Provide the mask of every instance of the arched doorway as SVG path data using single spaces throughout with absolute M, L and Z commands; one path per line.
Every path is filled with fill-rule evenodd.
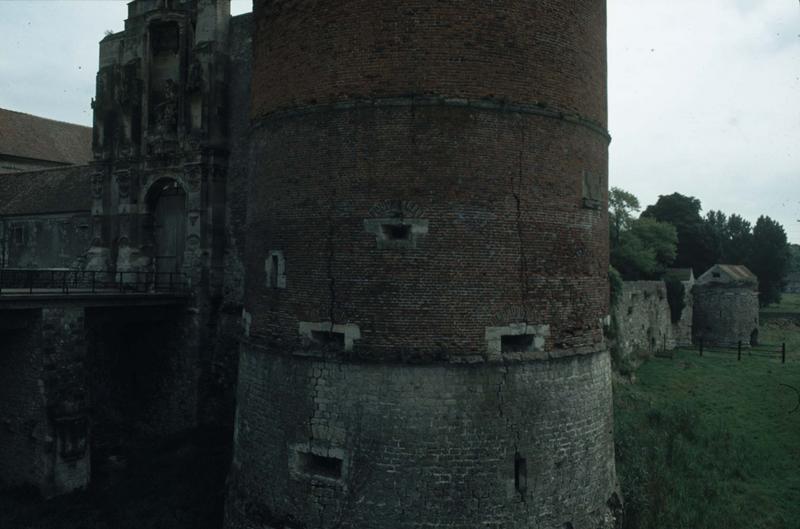
M 760 343 L 758 342 L 759 338 L 759 331 L 756 327 L 751 333 L 750 338 L 750 345 L 752 346 L 756 346 Z
M 148 208 L 153 217 L 154 268 L 157 273 L 170 273 L 179 272 L 182 265 L 186 232 L 186 195 L 181 185 L 175 179 L 165 178 L 157 181 L 153 184 L 148 192 L 147 199 Z

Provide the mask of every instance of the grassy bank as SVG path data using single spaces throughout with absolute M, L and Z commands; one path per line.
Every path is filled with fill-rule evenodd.
M 781 302 L 778 304 L 774 304 L 761 309 L 761 313 L 791 313 L 800 314 L 800 294 L 782 294 Z
M 791 386 L 800 390 L 800 327 L 789 323 L 781 327 L 770 324 L 763 327 L 762 337 L 770 343 L 784 337 L 790 344 L 788 362 L 783 366 L 779 360 L 745 355 L 740 363 L 734 355 L 707 353 L 701 359 L 695 351 L 678 351 L 673 359 L 652 359 L 639 368 L 637 384 L 619 384 L 615 386 L 615 413 L 618 472 L 627 504 L 626 528 L 643 529 L 800 529 L 800 410 L 796 410 L 799 395 Z

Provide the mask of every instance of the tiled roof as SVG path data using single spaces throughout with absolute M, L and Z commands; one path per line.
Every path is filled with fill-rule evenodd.
M 742 265 L 716 264 L 707 270 L 697 281 L 699 284 L 728 282 L 742 284 L 742 283 L 753 284 L 758 284 L 758 279 L 746 266 Z
M 92 128 L 58 121 L 4 109 L 0 109 L 0 155 L 71 164 L 85 164 L 92 160 Z
M 745 281 L 754 280 L 752 281 L 757 281 L 757 277 L 744 265 L 731 265 L 719 264 L 720 269 L 729 275 L 736 280 Z
M 88 166 L 70 166 L 49 169 L 40 171 L 0 174 L 0 216 L 11 215 L 26 215 L 65 212 L 87 211 L 91 210 L 91 184 L 93 169 Z

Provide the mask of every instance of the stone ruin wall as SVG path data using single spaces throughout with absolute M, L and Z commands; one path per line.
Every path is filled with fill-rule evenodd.
M 90 464 L 88 397 L 85 368 L 86 347 L 83 311 L 72 307 L 50 307 L 37 309 L 0 312 L 0 339 L 4 345 L 0 359 L 0 487 L 36 486 L 45 497 L 64 493 L 84 486 L 89 482 Z
M 620 359 L 629 358 L 633 360 L 649 357 L 659 352 L 672 350 L 678 347 L 691 345 L 693 302 L 692 286 L 689 282 L 684 283 L 684 308 L 678 322 L 672 323 L 670 307 L 667 298 L 666 284 L 662 281 L 625 281 L 618 302 L 612 309 L 611 325 L 615 325 L 610 345 Z
M 720 284 L 695 285 L 695 301 L 693 325 L 693 337 L 696 344 L 702 341 L 705 346 L 737 347 L 740 340 L 743 346 L 748 347 L 755 331 L 757 337 L 759 326 L 759 310 L 758 293 L 754 285 Z

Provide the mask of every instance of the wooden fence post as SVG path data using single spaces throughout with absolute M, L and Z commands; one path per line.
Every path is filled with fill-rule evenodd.
M 738 351 L 737 360 L 740 361 L 741 361 L 742 343 L 740 340 L 738 343 Z
M 785 341 L 782 345 L 782 364 L 785 364 L 786 360 L 786 345 Z

